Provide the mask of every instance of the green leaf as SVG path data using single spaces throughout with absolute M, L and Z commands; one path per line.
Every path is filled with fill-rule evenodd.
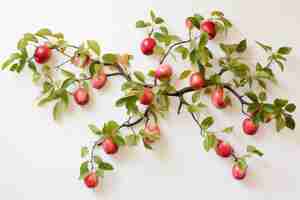
M 200 100 L 201 92 L 202 91 L 195 91 L 192 96 L 192 102 L 195 103 Z
M 204 31 L 201 35 L 198 46 L 199 49 L 203 49 L 206 45 L 208 41 L 208 34 L 205 32 Z
M 224 128 L 221 132 L 226 133 L 228 134 L 233 132 L 234 127 L 232 126 Z
M 272 51 L 272 47 L 264 44 L 260 42 L 256 41 L 257 44 L 267 52 L 270 51 Z
M 113 139 L 115 143 L 119 146 L 123 146 L 127 143 L 126 142 L 123 137 L 119 136 L 121 135 L 116 135 Z
M 127 145 L 131 146 L 135 146 L 139 143 L 140 139 L 140 136 L 136 134 L 132 134 L 130 135 L 129 135 L 125 137 L 126 143 Z
M 274 100 L 274 103 L 276 107 L 280 107 L 281 108 L 287 105 L 288 104 L 288 100 L 284 99 L 280 99 L 278 98 Z
M 184 70 L 180 75 L 179 79 L 181 80 L 185 79 L 190 75 L 192 71 L 190 70 Z
M 14 53 L 12 54 L 11 54 L 7 60 L 2 64 L 2 70 L 3 70 L 13 63 L 15 61 L 21 58 L 21 55 L 18 53 Z
M 201 123 L 201 125 L 202 129 L 206 130 L 207 129 L 211 126 L 213 125 L 214 121 L 213 117 L 209 116 L 210 117 L 206 117 Z
M 224 16 L 223 12 L 216 10 L 214 11 L 212 11 L 211 14 L 212 16 L 223 17 Z
M 95 134 L 98 135 L 102 135 L 103 134 L 101 130 L 96 126 L 92 124 L 89 124 L 88 126 L 91 131 Z
M 135 77 L 140 81 L 144 83 L 145 83 L 145 74 L 144 76 L 143 72 L 139 71 L 135 71 L 134 74 Z
M 21 50 L 26 48 L 28 44 L 28 41 L 24 38 L 23 38 L 19 40 L 17 46 L 18 49 Z
M 276 128 L 277 132 L 278 132 L 283 129 L 286 125 L 285 120 L 281 117 L 283 116 L 279 115 L 276 117 Z
M 58 120 L 63 110 L 64 106 L 64 105 L 62 101 L 58 101 L 54 106 L 53 111 L 53 118 L 54 120 Z
M 81 180 L 82 179 L 89 173 L 89 169 L 88 164 L 89 166 L 89 161 L 86 161 L 82 163 L 80 167 L 80 175 L 79 179 Z
M 34 34 L 41 37 L 50 36 L 52 35 L 52 33 L 50 29 L 46 28 L 43 28 L 39 30 Z
M 239 158 L 237 162 L 237 164 L 239 167 L 240 168 L 243 170 L 246 170 L 248 166 L 245 159 L 243 158 Z
M 294 130 L 296 125 L 296 124 L 293 118 L 291 117 L 293 116 L 285 116 L 285 123 L 286 127 L 292 130 Z
M 204 140 L 203 139 L 203 144 L 204 148 L 207 152 L 211 149 L 215 147 L 217 140 L 215 135 L 210 133 L 208 134 L 206 134 L 206 136 Z
M 114 169 L 112 165 L 110 163 L 102 162 L 98 164 L 98 168 L 106 171 L 110 171 Z
M 263 153 L 254 146 L 250 145 L 248 145 L 247 148 L 247 152 L 250 153 L 255 154 L 261 157 L 261 156 L 265 155 Z
M 27 34 L 24 34 L 24 38 L 26 41 L 30 41 L 36 43 L 38 43 L 38 39 L 36 38 L 34 34 L 29 33 L 25 33 Z
M 152 10 L 150 10 L 150 16 L 152 21 L 155 22 L 156 17 L 154 11 Z
M 284 55 L 285 55 L 289 54 L 292 50 L 292 48 L 288 47 L 282 47 L 278 49 L 277 53 Z
M 286 111 L 291 113 L 295 111 L 296 107 L 296 105 L 291 103 L 287 105 L 286 105 L 285 109 Z
M 199 106 L 195 105 L 191 105 L 193 104 L 189 105 L 188 106 L 187 108 L 188 112 L 194 113 L 202 111 L 201 110 Z
M 115 64 L 117 61 L 117 55 L 116 54 L 108 53 L 109 54 L 104 54 L 102 57 L 103 60 L 105 64 Z
M 103 131 L 105 134 L 110 135 L 114 133 L 118 130 L 119 126 L 118 123 L 112 120 L 104 124 Z
M 274 108 L 273 104 L 263 104 L 262 110 L 267 113 L 273 113 L 274 112 Z
M 182 58 L 182 59 L 186 59 L 187 58 L 189 54 L 189 50 L 186 48 L 182 46 L 177 46 L 179 47 L 175 48 L 175 51 L 181 54 Z
M 97 55 L 100 56 L 101 50 L 100 51 L 100 46 L 97 41 L 93 40 L 87 40 L 88 47 Z
M 138 20 L 136 23 L 136 28 L 144 28 L 150 25 L 148 24 L 142 20 Z
M 263 91 L 259 93 L 259 97 L 260 101 L 266 101 L 267 97 L 267 96 L 266 92 Z
M 70 78 L 74 78 L 76 75 L 73 73 L 67 70 L 62 69 L 60 70 L 64 76 Z
M 246 40 L 242 40 L 238 45 L 236 49 L 237 52 L 239 53 L 243 53 L 247 48 L 247 40 L 245 39 Z
M 164 23 L 164 20 L 160 17 L 156 17 L 155 22 L 155 24 L 159 24 Z
M 81 158 L 82 158 L 86 157 L 89 153 L 89 151 L 88 147 L 85 146 L 81 148 Z
M 258 102 L 258 98 L 256 94 L 254 92 L 248 91 L 250 92 L 246 92 L 245 94 L 248 98 L 254 102 Z

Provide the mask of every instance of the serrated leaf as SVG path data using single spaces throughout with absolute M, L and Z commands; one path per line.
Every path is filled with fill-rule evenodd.
M 93 40 L 87 40 L 88 47 L 97 55 L 100 56 L 101 50 L 100 51 L 100 46 L 97 41 Z

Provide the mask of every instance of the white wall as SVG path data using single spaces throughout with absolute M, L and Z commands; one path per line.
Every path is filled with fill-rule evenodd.
M 0 199 L 36 200 L 65 199 L 103 199 L 107 200 L 126 199 L 219 199 L 270 199 L 275 200 L 290 199 L 299 199 L 300 194 L 299 127 L 293 132 L 285 129 L 280 135 L 275 132 L 274 124 L 263 127 L 257 136 L 250 138 L 243 135 L 240 130 L 242 117 L 239 113 L 239 103 L 235 102 L 235 108 L 228 111 L 218 111 L 210 110 L 217 118 L 216 128 L 236 124 L 235 134 L 229 137 L 238 149 L 243 149 L 240 145 L 255 144 L 266 153 L 263 159 L 254 159 L 250 161 L 249 177 L 243 182 L 234 181 L 231 177 L 231 162 L 220 159 L 213 153 L 204 153 L 198 131 L 187 113 L 177 117 L 174 112 L 161 123 L 164 135 L 161 143 L 156 146 L 156 151 L 152 152 L 145 151 L 142 147 L 129 150 L 123 150 L 116 158 L 110 159 L 117 169 L 105 177 L 101 191 L 96 193 L 86 189 L 77 179 L 80 160 L 79 153 L 80 146 L 88 144 L 93 140 L 86 126 L 92 122 L 100 124 L 111 118 L 121 121 L 126 118 L 120 109 L 112 107 L 113 102 L 119 95 L 120 79 L 114 79 L 105 90 L 94 95 L 98 101 L 88 109 L 77 109 L 71 114 L 66 115 L 62 123 L 57 124 L 52 121 L 50 108 L 37 108 L 33 103 L 40 90 L 32 85 L 29 72 L 19 76 L 8 72 L 0 72 L 0 87 L 1 94 L 0 115 L 1 128 L 0 135 L 1 158 L 0 179 Z M 150 8 L 154 9 L 167 20 L 175 33 L 184 34 L 184 18 L 194 12 L 207 13 L 214 9 L 221 9 L 235 23 L 234 41 L 246 37 L 251 41 L 258 40 L 278 46 L 283 45 L 293 46 L 294 50 L 288 61 L 286 71 L 277 75 L 281 85 L 272 88 L 272 96 L 287 97 L 300 106 L 298 89 L 300 60 L 299 52 L 300 48 L 300 14 L 298 1 L 268 0 L 237 1 L 233 0 L 211 0 L 203 1 L 195 0 L 175 1 L 143 0 L 119 1 L 115 0 L 105 1 L 64 1 L 60 0 L 44 1 L 29 0 L 25 1 L 10 0 L 1 2 L 0 18 L 2 27 L 0 41 L 1 46 L 0 57 L 4 57 L 14 50 L 16 42 L 22 33 L 36 30 L 41 27 L 49 27 L 54 30 L 64 32 L 69 40 L 75 42 L 86 39 L 96 39 L 100 41 L 104 49 L 134 53 L 136 66 L 155 66 L 157 62 L 143 58 L 139 52 L 139 43 L 143 36 L 141 31 L 135 30 L 134 25 L 136 20 L 146 17 Z M 185 67 L 178 64 L 176 72 Z M 178 102 L 174 101 L 174 110 Z M 296 112 L 296 121 L 300 112 Z

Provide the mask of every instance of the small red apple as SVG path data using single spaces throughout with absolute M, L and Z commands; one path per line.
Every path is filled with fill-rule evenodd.
M 95 172 L 91 172 L 91 173 L 87 175 L 84 179 L 84 181 L 85 185 L 89 188 L 93 188 L 97 187 L 99 183 L 99 179 Z
M 225 100 L 224 93 L 224 89 L 221 87 L 219 87 L 215 89 L 212 93 L 211 99 L 214 106 L 220 109 L 224 108 L 228 105 L 227 104 Z
M 173 72 L 172 67 L 168 64 L 162 64 L 156 68 L 155 73 L 155 78 L 156 78 L 160 80 L 166 80 L 170 79 L 170 76 L 171 78 Z
M 105 73 L 101 73 L 96 75 L 91 79 L 92 87 L 96 89 L 101 89 L 106 84 L 107 80 L 107 75 Z
M 232 169 L 232 173 L 233 177 L 237 180 L 241 180 L 245 178 L 247 170 L 247 168 L 243 169 L 237 164 L 235 164 Z
M 232 146 L 228 143 L 221 140 L 219 140 L 215 150 L 216 150 L 216 153 L 220 156 L 225 158 L 230 156 L 231 155 L 233 151 Z
M 142 41 L 142 42 L 140 47 L 143 54 L 146 55 L 152 55 L 154 51 L 155 46 L 156 48 L 156 43 L 155 39 L 154 39 L 150 37 L 146 38 Z
M 188 18 L 185 20 L 185 25 L 187 29 L 191 30 L 193 27 L 192 21 Z
M 156 137 L 160 137 L 161 132 L 159 126 L 156 124 L 152 124 L 148 123 L 145 128 L 145 130 L 146 134 L 151 136 L 151 135 Z M 156 141 L 154 140 L 146 137 L 146 138 L 143 139 L 144 143 L 148 144 L 149 145 L 154 143 Z
M 42 45 L 36 48 L 36 49 L 34 53 L 34 58 L 37 63 L 42 64 L 46 63 L 49 59 L 51 57 L 52 51 L 48 46 L 49 45 L 46 44 Z
M 205 80 L 203 74 L 199 72 L 196 72 L 192 74 L 190 78 L 190 85 L 194 90 L 198 90 L 204 87 L 205 83 Z
M 102 146 L 103 150 L 108 154 L 114 154 L 118 152 L 118 145 L 115 143 L 114 142 L 111 138 L 107 138 L 103 141 Z
M 92 61 L 92 60 L 89 55 L 81 55 L 79 54 L 75 56 L 72 59 L 72 63 L 77 66 L 81 68 L 84 68 L 90 65 Z
M 201 23 L 201 28 L 204 32 L 208 33 L 209 38 L 210 40 L 214 39 L 214 38 L 216 35 L 216 26 L 214 22 L 209 20 L 207 20 Z
M 257 124 L 255 124 L 253 120 L 249 118 L 245 118 L 247 119 L 244 119 L 243 124 L 243 130 L 245 134 L 250 135 L 255 135 L 259 127 Z
M 74 93 L 73 95 L 74 99 L 77 104 L 82 106 L 87 104 L 89 101 L 89 94 L 86 89 L 82 88 L 78 88 Z
M 144 88 L 143 92 L 141 96 L 139 98 L 140 103 L 144 105 L 149 105 L 153 102 L 154 96 L 154 94 L 150 88 Z

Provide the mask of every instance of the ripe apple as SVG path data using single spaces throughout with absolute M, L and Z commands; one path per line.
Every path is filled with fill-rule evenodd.
M 146 38 L 142 41 L 140 48 L 143 54 L 146 55 L 152 55 L 154 51 L 155 46 L 156 48 L 156 43 L 155 39 L 154 39 L 150 37 Z
M 166 80 L 170 79 L 170 76 L 171 78 L 173 72 L 172 67 L 168 64 L 162 64 L 156 68 L 155 73 L 155 78 L 161 80 Z
M 89 188 L 94 188 L 98 186 L 99 182 L 99 178 L 96 174 L 95 172 L 91 172 L 91 173 L 87 175 L 84 179 L 84 181 L 85 185 Z
M 224 93 L 224 89 L 221 87 L 219 87 L 215 89 L 212 93 L 211 99 L 214 106 L 220 109 L 224 108 L 228 105 L 227 104 L 225 100 Z
M 199 72 L 197 72 L 193 73 L 190 77 L 190 85 L 194 90 L 198 90 L 204 87 L 205 85 L 205 80 L 203 74 Z
M 157 137 L 159 138 L 161 133 L 159 126 L 156 124 L 152 124 L 148 123 L 145 128 L 145 130 L 146 134 L 150 136 Z M 156 140 L 146 137 L 143 139 L 144 143 L 145 143 L 149 145 L 154 143 L 155 141 Z
M 255 135 L 259 127 L 257 124 L 255 124 L 253 120 L 249 118 L 245 118 L 247 119 L 244 119 L 243 124 L 243 130 L 245 134 L 250 135 Z
M 244 169 L 243 169 L 237 164 L 235 164 L 232 169 L 232 173 L 233 177 L 237 180 L 241 180 L 245 178 L 247 170 L 246 168 Z
M 89 101 L 89 94 L 87 90 L 83 88 L 78 88 L 73 94 L 74 99 L 77 104 L 82 106 L 87 104 Z
M 42 45 L 36 48 L 36 49 L 34 53 L 34 58 L 37 63 L 42 64 L 46 63 L 49 59 L 51 57 L 52 51 L 48 46 L 49 45 L 46 44 Z
M 101 89 L 106 84 L 107 80 L 107 75 L 105 73 L 101 73 L 96 75 L 91 79 L 92 87 L 96 89 Z
M 214 22 L 209 20 L 207 20 L 201 23 L 201 28 L 204 32 L 208 33 L 209 39 L 211 40 L 215 38 L 216 34 L 216 26 Z
M 103 150 L 108 154 L 114 154 L 118 152 L 118 145 L 115 143 L 114 142 L 111 138 L 107 138 L 103 141 L 102 146 Z
M 231 156 L 231 155 L 233 151 L 232 146 L 227 142 L 225 142 L 221 140 L 219 140 L 217 145 L 215 149 L 217 154 L 220 156 L 225 158 Z
M 153 102 L 154 98 L 154 94 L 150 88 L 144 88 L 143 92 L 141 96 L 139 98 L 140 103 L 144 105 L 149 105 Z

